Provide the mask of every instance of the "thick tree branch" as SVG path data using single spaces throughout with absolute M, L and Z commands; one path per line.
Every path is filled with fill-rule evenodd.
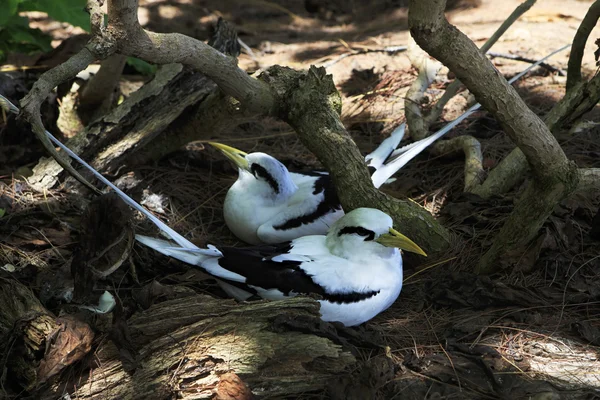
M 534 179 L 497 236 L 492 246 L 481 260 L 479 267 L 479 272 L 492 272 L 496 267 L 498 258 L 509 248 L 532 239 L 557 203 L 571 193 L 577 187 L 578 175 L 575 166 L 569 161 L 556 140 L 543 122 L 526 106 L 513 87 L 509 85 L 492 64 L 467 37 L 445 19 L 444 13 L 445 1 L 435 0 L 411 0 L 409 12 L 409 23 L 412 34 L 418 44 L 452 70 L 478 100 L 503 126 L 505 131 L 523 152 L 533 171 Z
M 566 88 L 569 90 L 578 83 L 582 81 L 581 68 L 582 59 L 584 54 L 585 46 L 590 35 L 597 22 L 600 17 L 600 0 L 596 0 L 590 7 L 579 27 L 574 38 L 568 63 L 567 80 Z
M 455 96 L 462 84 L 458 78 L 448 86 L 444 94 L 425 116 L 421 113 L 420 104 L 427 88 L 433 80 L 436 75 L 429 77 L 428 68 L 433 62 L 426 58 L 412 56 L 411 61 L 413 65 L 419 72 L 418 78 L 414 81 L 406 96 L 405 105 L 407 123 L 413 138 L 418 139 L 426 137 L 429 132 L 429 125 L 439 117 L 448 101 Z M 464 139 L 457 138 L 448 143 L 438 141 L 432 145 L 430 151 L 434 154 L 438 155 L 456 151 L 463 151 L 465 155 L 465 191 L 475 191 L 479 189 L 484 176 L 480 146 L 478 141 L 470 136 Z M 519 5 L 479 50 L 485 54 L 519 17 L 532 7 L 536 0 L 528 0 Z M 411 48 L 408 55 L 419 53 Z
M 587 83 L 580 82 L 570 89 L 565 95 L 552 109 L 546 116 L 544 120 L 550 131 L 554 133 L 558 132 L 563 126 L 571 124 L 579 119 L 596 105 L 600 99 L 600 75 L 596 75 Z M 519 148 L 516 148 L 507 156 L 489 173 L 487 178 L 482 185 L 475 188 L 474 193 L 486 198 L 505 193 L 523 180 L 529 167 L 525 156 Z
M 493 65 L 465 35 L 447 22 L 443 15 L 443 6 L 446 1 L 418 1 L 412 0 L 408 19 L 411 24 L 411 32 L 417 43 L 436 58 L 440 60 L 454 72 L 476 97 L 480 103 L 500 121 L 502 122 L 507 133 L 524 153 L 535 172 L 541 177 L 552 176 L 567 166 L 568 160 L 558 143 L 549 133 L 547 128 L 537 115 L 526 106 L 514 88 L 507 82 Z M 496 97 L 502 92 L 502 99 Z
M 87 83 L 81 93 L 79 100 L 79 108 L 83 110 L 94 110 L 90 119 L 94 119 L 105 114 L 111 108 L 114 98 L 115 92 L 119 84 L 119 80 L 128 57 L 118 54 L 114 54 L 102 61 L 99 71 Z
M 274 66 L 260 76 L 273 87 L 276 93 L 281 93 L 280 101 L 285 112 L 280 116 L 292 126 L 308 149 L 315 154 L 332 176 L 341 202 L 346 211 L 361 207 L 372 207 L 380 209 L 392 216 L 398 229 L 410 237 L 421 246 L 434 253 L 444 250 L 448 246 L 449 234 L 429 213 L 414 203 L 400 201 L 381 192 L 374 188 L 363 157 L 340 120 L 341 99 L 329 74 L 327 76 L 324 68 L 311 67 L 306 75 L 287 68 Z
M 485 43 L 480 49 L 481 52 L 485 54 L 499 39 L 508 29 L 508 28 L 535 4 L 537 0 L 526 0 L 518 6 L 515 9 L 511 14 Z M 462 85 L 461 80 L 457 79 L 449 85 L 442 96 L 432 108 L 426 117 L 426 122 L 430 124 L 437 120 L 440 116 L 447 102 L 454 97 Z
M 108 4 L 109 18 L 108 32 L 117 39 L 119 53 L 136 57 L 155 64 L 180 63 L 191 67 L 203 73 L 209 77 L 227 94 L 239 100 L 245 108 L 251 111 L 263 114 L 272 114 L 276 107 L 274 96 L 267 85 L 251 77 L 244 71 L 238 68 L 236 59 L 219 52 L 210 46 L 196 39 L 177 33 L 163 34 L 146 31 L 139 24 L 137 17 L 138 0 L 109 0 Z

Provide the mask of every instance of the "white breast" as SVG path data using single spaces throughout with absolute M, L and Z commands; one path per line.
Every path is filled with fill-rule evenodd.
M 261 197 L 252 195 L 252 193 L 248 193 L 244 187 L 240 185 L 240 181 L 236 181 L 227 193 L 224 204 L 224 218 L 227 225 L 236 237 L 250 244 L 257 245 L 262 243 L 257 234 L 258 227 L 281 211 L 282 207 L 266 203 Z

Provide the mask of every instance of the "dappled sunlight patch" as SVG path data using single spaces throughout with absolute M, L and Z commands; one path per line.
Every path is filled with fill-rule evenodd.
M 520 373 L 530 378 L 547 380 L 565 389 L 569 389 L 585 387 L 596 388 L 600 385 L 600 349 L 587 343 L 562 336 L 551 332 L 544 333 L 507 327 L 501 329 L 501 334 L 485 338 L 481 342 L 499 351 L 502 356 L 518 370 L 511 373 Z

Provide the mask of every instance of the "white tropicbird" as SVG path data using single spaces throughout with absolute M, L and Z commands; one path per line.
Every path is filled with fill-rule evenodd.
M 328 172 L 315 171 L 302 173 L 291 172 L 275 158 L 265 153 L 256 152 L 249 154 L 235 148 L 219 143 L 209 142 L 218 149 L 238 167 L 239 177 L 229 190 L 224 203 L 224 218 L 231 231 L 240 239 L 250 244 L 279 243 L 307 235 L 326 234 L 330 226 L 344 214 Z M 376 171 L 394 151 L 404 136 L 405 124 L 401 124 L 374 152 L 364 157 L 369 169 Z
M 347 326 L 354 326 L 369 320 L 392 305 L 401 291 L 403 275 L 402 258 L 398 248 L 426 255 L 415 243 L 392 228 L 393 222 L 388 215 L 378 210 L 369 208 L 359 208 L 348 213 L 333 224 L 327 235 L 315 235 L 300 237 L 290 242 L 273 245 L 265 245 L 246 248 L 216 247 L 189 249 L 178 247 L 172 242 L 139 235 L 135 235 L 137 240 L 163 254 L 202 268 L 206 272 L 216 278 L 226 292 L 242 302 L 256 295 L 264 299 L 279 300 L 303 294 L 308 295 L 313 294 L 319 297 L 321 318 L 326 321 L 338 321 Z
M 291 172 L 275 158 L 265 153 L 248 153 L 220 143 L 210 142 L 212 146 L 216 147 L 238 167 L 239 176 L 227 193 L 224 205 L 224 218 L 230 230 L 240 239 L 251 244 L 284 242 L 307 235 L 325 234 L 331 225 L 344 214 L 330 177 L 326 172 L 297 173 Z M 405 124 L 400 125 L 375 151 L 366 156 L 365 160 L 372 174 L 372 180 L 375 187 L 379 188 L 412 159 L 481 107 L 479 103 L 471 107 L 462 115 L 435 133 L 428 137 L 400 148 L 396 149 L 404 135 Z M 553 52 L 510 79 L 508 83 L 513 83 L 527 72 L 553 55 L 569 47 L 568 45 Z

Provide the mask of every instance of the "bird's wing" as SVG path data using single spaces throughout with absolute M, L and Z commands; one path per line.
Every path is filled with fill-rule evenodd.
M 351 278 L 346 272 L 352 268 L 350 261 L 335 256 L 330 253 L 325 244 L 325 236 L 319 235 L 313 235 L 300 238 L 280 245 L 246 249 L 234 248 L 222 248 L 223 257 L 218 259 L 219 266 L 231 272 L 246 277 L 245 284 L 263 298 L 272 299 L 279 299 L 299 294 L 317 294 L 325 300 L 341 303 L 349 303 L 373 296 L 374 291 Z
M 376 149 L 365 157 L 365 161 L 372 173 L 380 168 L 385 162 L 395 149 L 396 149 L 403 138 L 405 133 L 406 124 L 403 123 L 395 129 Z
M 308 235 L 325 234 L 333 223 L 344 214 L 329 175 L 320 173 L 318 176 L 309 176 L 299 185 L 299 189 L 290 200 L 289 206 L 259 227 L 256 233 L 260 240 L 266 243 L 276 243 Z

